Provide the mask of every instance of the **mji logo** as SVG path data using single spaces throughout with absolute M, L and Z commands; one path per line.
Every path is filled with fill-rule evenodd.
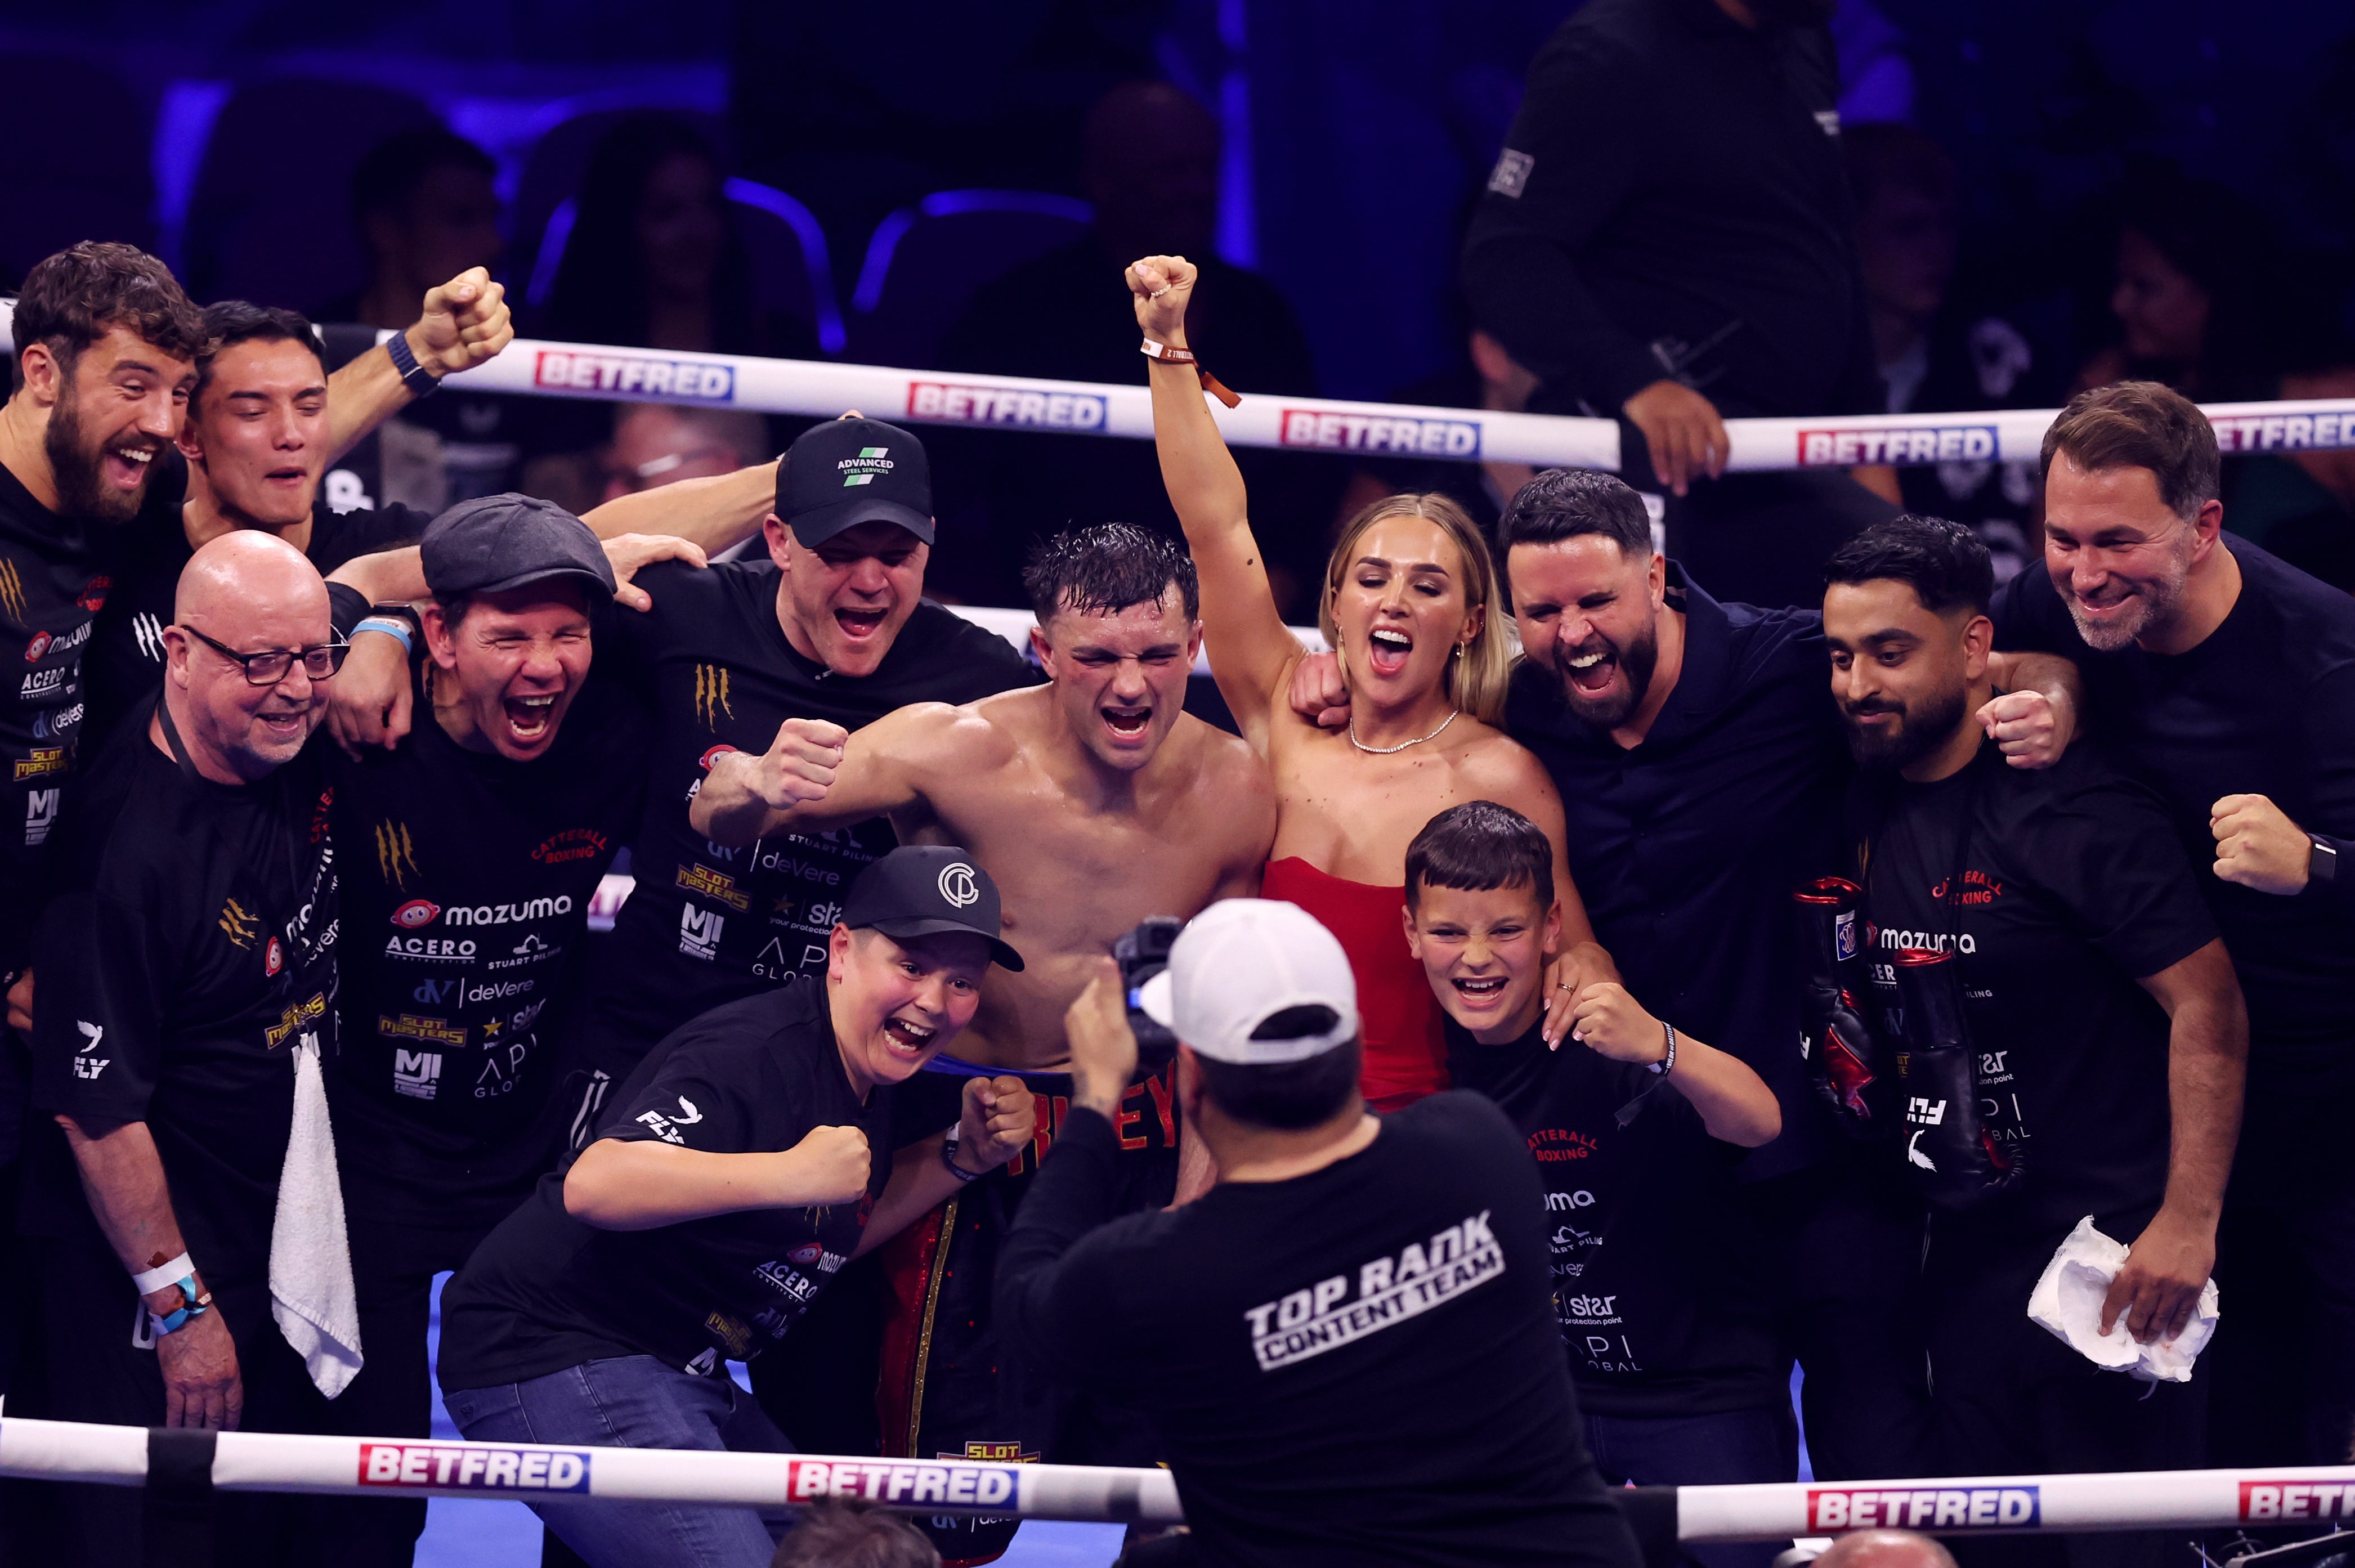
M 715 959 L 724 925 L 724 918 L 718 911 L 700 911 L 690 905 L 682 905 L 679 936 L 679 951 L 686 955 L 708 961 Z
M 40 846 L 45 842 L 59 814 L 62 791 L 59 788 L 31 790 L 27 793 L 24 843 L 28 848 Z
M 1807 1494 L 1806 1516 L 1812 1532 L 1884 1528 L 1920 1530 L 2015 1530 L 2039 1523 L 2041 1496 L 2037 1486 L 1890 1489 L 1875 1488 L 1811 1488 Z

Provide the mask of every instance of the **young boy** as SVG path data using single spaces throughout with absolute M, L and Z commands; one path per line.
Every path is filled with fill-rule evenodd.
M 1556 1308 L 1594 1457 L 1611 1483 L 1713 1484 L 1794 1479 L 1796 1432 L 1764 1301 L 1742 1283 L 1732 1177 L 1742 1149 L 1766 1144 L 1781 1128 L 1775 1097 L 1752 1068 L 1652 1017 L 1618 984 L 1590 985 L 1577 998 L 1572 1036 L 1550 1051 L 1540 1036 L 1544 969 L 1560 933 L 1550 848 L 1542 831 L 1510 808 L 1481 800 L 1435 816 L 1410 845 L 1406 865 L 1406 936 L 1444 1012 L 1449 1072 L 1455 1085 L 1489 1095 L 1524 1133 L 1545 1192 Z M 1766 1568 L 1777 1547 L 1746 1544 L 1688 1547 L 1708 1568 Z

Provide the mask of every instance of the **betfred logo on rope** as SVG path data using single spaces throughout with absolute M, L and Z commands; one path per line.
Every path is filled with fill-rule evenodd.
M 1034 391 L 914 380 L 910 386 L 906 412 L 909 417 L 927 421 L 1030 429 L 1093 432 L 1104 429 L 1108 409 L 1103 397 L 1082 393 Z
M 2221 452 L 2224 453 L 2314 449 L 2332 449 L 2355 446 L 2355 411 L 2296 414 L 2211 417 Z
M 1802 430 L 1796 437 L 1797 467 L 1875 464 L 1925 464 L 1937 463 L 1993 461 L 2000 450 L 1997 428 L 1992 425 L 1955 425 L 1893 429 Z
M 1916 1530 L 2019 1530 L 2040 1524 L 2041 1497 L 2038 1486 L 2023 1486 L 1887 1489 L 1866 1487 L 1809 1488 L 1806 1512 L 1810 1531 L 1819 1533 L 1852 1530 L 1896 1528 Z
M 632 354 L 543 350 L 538 354 L 534 379 L 537 388 L 568 392 L 655 396 L 710 403 L 733 402 L 735 395 L 734 368 L 730 366 Z
M 944 1510 L 994 1509 L 1003 1511 L 1014 1501 L 1019 1481 L 1015 1467 L 883 1460 L 794 1459 L 789 1464 L 788 1500 L 797 1502 L 823 1497 L 860 1499 L 886 1505 L 928 1504 Z
M 1287 409 L 1281 415 L 1280 442 L 1283 446 L 1465 459 L 1477 458 L 1480 451 L 1480 426 L 1476 421 L 1437 419 L 1395 418 Z
M 558 1492 L 588 1493 L 592 1453 L 586 1451 L 524 1452 L 464 1445 L 364 1442 L 359 1446 L 357 1482 L 362 1486 L 422 1489 L 435 1488 L 526 1493 Z
M 2259 1479 L 2239 1482 L 2240 1520 L 2252 1522 L 2336 1521 L 2355 1518 L 2355 1485 L 2345 1483 Z

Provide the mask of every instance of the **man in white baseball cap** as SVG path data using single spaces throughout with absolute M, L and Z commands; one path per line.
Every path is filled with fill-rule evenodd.
M 1191 1205 L 1115 1218 L 1118 1100 L 1137 1065 L 1121 976 L 1109 958 L 1066 1018 L 1075 1094 L 999 1260 L 996 1309 L 1005 1348 L 1060 1377 L 1146 1390 L 1192 1532 L 1135 1544 L 1122 1562 L 1135 1564 L 1487 1564 L 1503 1561 L 1634 1568 L 1637 1549 L 1588 1456 L 1554 1323 L 1541 1193 L 1520 1138 L 1487 1099 L 1450 1091 L 1377 1120 L 1359 1099 L 1356 983 L 1338 941 L 1296 905 L 1248 898 L 1214 903 L 1178 935 L 1167 971 L 1140 987 L 1137 1004 L 1179 1040 L 1181 1105 L 1219 1165 L 1219 1184 Z

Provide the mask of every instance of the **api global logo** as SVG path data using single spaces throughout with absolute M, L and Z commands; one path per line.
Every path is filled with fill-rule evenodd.
M 1799 466 L 1844 466 L 1879 464 L 1920 465 L 1943 463 L 1992 461 L 1999 450 L 1997 428 L 1992 425 L 1959 425 L 1891 429 L 1802 430 L 1796 436 L 1796 456 Z
M 2018 1530 L 2036 1526 L 2040 1520 L 2040 1489 L 2034 1486 L 1987 1487 L 1887 1489 L 1869 1487 L 1809 1488 L 1806 1507 L 1809 1531 L 1817 1532 L 1883 1528 L 1920 1530 Z
M 541 350 L 535 365 L 535 384 L 540 388 L 581 393 L 636 394 L 715 403 L 731 402 L 734 396 L 734 370 L 731 366 L 634 354 Z

